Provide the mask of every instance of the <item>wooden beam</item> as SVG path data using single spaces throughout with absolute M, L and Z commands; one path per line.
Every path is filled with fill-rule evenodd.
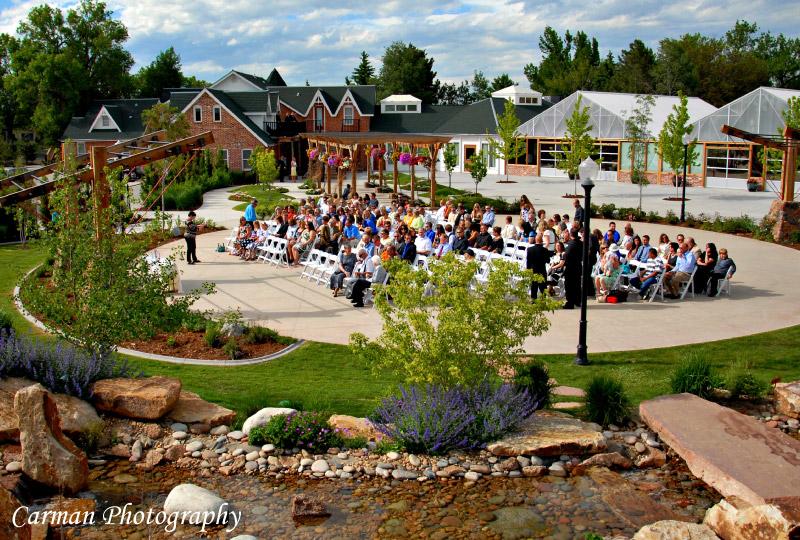
M 782 201 L 787 202 L 794 201 L 798 148 L 797 144 L 790 144 L 784 151 L 782 166 Z M 786 126 L 784 130 L 784 137 L 791 140 L 794 139 L 793 135 L 800 135 L 800 131 L 791 128 Z
M 431 161 L 430 170 L 430 191 L 431 207 L 435 204 L 436 196 L 436 158 L 438 154 L 440 148 L 440 144 L 434 144 L 428 146 Z
M 109 234 L 110 221 L 109 214 L 111 191 L 106 174 L 106 170 L 108 158 L 108 152 L 106 148 L 101 146 L 96 146 L 91 148 L 92 184 L 92 196 L 95 209 L 94 217 L 95 233 L 96 240 L 100 240 Z
M 393 191 L 396 196 L 398 193 L 398 169 L 397 160 L 393 158 Z M 393 141 L 392 146 L 392 151 L 393 155 L 396 151 L 399 155 L 399 151 L 397 151 L 397 143 Z
M 355 188 L 357 181 L 357 160 L 359 148 L 358 143 L 349 147 L 350 152 L 351 164 L 351 175 L 352 189 L 356 189 Z
M 762 135 L 752 133 L 727 125 L 722 125 L 721 132 L 727 135 L 759 144 L 763 146 L 780 150 L 783 150 L 787 147 L 785 142 L 776 140 Z
M 412 143 L 410 146 L 411 161 L 410 174 L 411 180 L 410 178 L 411 197 L 412 205 L 415 198 L 415 169 L 414 160 L 416 156 L 415 153 L 415 147 Z

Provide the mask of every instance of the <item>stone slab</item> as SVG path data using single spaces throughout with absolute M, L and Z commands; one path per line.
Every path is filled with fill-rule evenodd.
M 779 383 L 775 384 L 774 391 L 778 413 L 794 418 L 800 418 L 800 380 L 787 383 Z
M 553 408 L 557 410 L 572 410 L 579 409 L 585 405 L 582 402 L 566 401 L 563 402 L 557 402 L 552 405 Z
M 216 404 L 205 401 L 196 394 L 185 390 L 181 390 L 178 400 L 173 409 L 168 413 L 167 417 L 172 420 L 187 424 L 203 423 L 213 427 L 220 425 L 227 425 L 235 419 L 236 412 Z
M 578 397 L 582 398 L 585 397 L 585 391 L 579 388 L 567 386 L 559 385 L 553 389 L 552 394 L 565 397 Z
M 766 504 L 778 500 L 788 502 L 800 500 L 800 442 L 777 430 L 769 427 L 753 418 L 689 394 L 679 394 L 656 398 L 640 403 L 640 416 L 660 438 L 684 459 L 692 473 L 726 497 L 737 497 L 754 505 Z
M 601 498 L 617 516 L 631 527 L 641 527 L 654 522 L 665 520 L 684 521 L 688 519 L 682 517 L 669 508 L 651 499 L 648 495 L 618 473 L 609 470 L 605 468 L 591 468 L 588 473 L 591 479 L 597 484 Z
M 591 424 L 560 414 L 536 413 L 523 423 L 518 432 L 509 435 L 489 445 L 487 449 L 492 453 L 499 456 L 533 455 L 542 456 L 580 455 L 600 453 L 606 449 L 606 441 L 601 432 L 595 430 Z

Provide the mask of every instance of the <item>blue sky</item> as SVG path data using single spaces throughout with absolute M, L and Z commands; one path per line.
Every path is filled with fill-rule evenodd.
M 412 0 L 375 2 L 342 0 L 338 2 L 282 0 L 194 0 L 186 3 L 157 0 L 108 0 L 108 6 L 130 31 L 128 46 L 139 66 L 150 62 L 159 51 L 173 45 L 183 60 L 184 72 L 212 81 L 233 68 L 265 76 L 275 66 L 290 84 L 340 84 L 356 65 L 361 51 L 366 49 L 378 69 L 384 48 L 394 40 L 410 41 L 435 58 L 434 68 L 442 81 L 470 80 L 474 69 L 482 70 L 489 78 L 506 71 L 516 82 L 524 82 L 522 66 L 540 58 L 538 39 L 547 24 L 562 32 L 582 30 L 598 38 L 603 53 L 610 50 L 616 54 L 638 36 L 654 48 L 662 37 L 675 37 L 690 31 L 721 36 L 738 18 L 757 22 L 762 29 L 797 36 L 798 0 L 675 0 L 667 2 L 653 0 L 531 1 L 474 0 L 465 2 Z M 39 0 L 0 0 L 0 32 L 14 32 L 18 23 Z M 47 2 L 65 8 L 75 4 L 72 0 Z

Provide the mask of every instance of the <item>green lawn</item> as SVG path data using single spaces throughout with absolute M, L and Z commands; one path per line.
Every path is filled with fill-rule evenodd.
M 400 381 L 389 372 L 376 377 L 362 361 L 352 356 L 344 346 L 309 342 L 296 351 L 277 360 L 263 364 L 230 368 L 188 366 L 132 359 L 132 363 L 149 375 L 165 375 L 181 378 L 186 389 L 196 392 L 207 399 L 240 411 L 271 405 L 285 399 L 302 402 L 305 408 L 317 408 L 346 414 L 363 415 L 369 412 L 382 396 L 392 391 Z M 735 362 L 750 361 L 755 374 L 766 381 L 779 377 L 786 381 L 800 378 L 800 325 L 785 329 L 746 337 L 694 345 L 639 351 L 590 354 L 591 366 L 579 367 L 572 364 L 573 355 L 539 355 L 549 364 L 551 375 L 564 385 L 585 387 L 589 379 L 596 374 L 612 374 L 622 380 L 634 403 L 669 392 L 669 376 L 675 365 L 692 351 L 706 355 L 722 374 Z M 31 329 L 30 325 L 14 309 L 12 295 L 13 287 L 23 274 L 45 258 L 41 247 L 0 247 L 0 308 L 13 315 L 18 330 Z
M 263 186 L 259 184 L 254 185 L 238 186 L 229 190 L 232 192 L 242 192 L 257 199 L 258 205 L 259 215 L 267 212 L 271 213 L 278 206 L 282 206 L 297 201 L 292 197 L 273 189 L 267 189 Z M 235 205 L 234 210 L 243 212 L 250 202 L 242 202 Z
M 456 188 L 447 187 L 447 176 L 437 177 L 436 191 L 437 197 L 447 197 L 451 196 L 456 197 L 470 193 Z M 415 185 L 415 191 L 423 196 L 430 193 L 430 184 L 423 170 L 423 174 L 415 174 L 416 178 Z M 410 189 L 411 178 L 409 173 L 398 173 L 398 186 L 404 189 Z M 387 183 L 391 188 L 392 180 L 391 174 L 386 179 Z

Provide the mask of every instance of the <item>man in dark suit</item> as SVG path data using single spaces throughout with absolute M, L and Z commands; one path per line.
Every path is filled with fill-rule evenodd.
M 409 263 L 413 263 L 416 257 L 417 253 L 413 235 L 411 232 L 407 232 L 404 238 L 404 242 L 399 245 L 397 251 L 400 258 L 405 261 Z
M 566 301 L 563 309 L 572 309 L 576 306 L 581 306 L 581 285 L 583 244 L 578 237 L 578 232 L 575 228 L 570 231 L 570 239 L 565 248 L 565 269 L 564 273 Z
M 533 271 L 534 274 L 538 274 L 542 278 L 541 281 L 532 281 L 531 286 L 531 298 L 535 300 L 538 296 L 538 294 L 544 292 L 546 285 L 546 278 L 547 272 L 546 265 L 550 258 L 550 253 L 543 245 L 542 234 L 537 234 L 533 245 L 527 249 L 526 256 L 526 268 Z
M 452 250 L 459 254 L 464 254 L 468 248 L 468 243 L 463 228 L 459 227 L 456 230 L 456 235 L 453 241 Z
M 574 220 L 582 226 L 584 219 L 584 210 L 580 203 L 580 200 L 576 198 L 574 201 L 575 214 L 574 215 Z

